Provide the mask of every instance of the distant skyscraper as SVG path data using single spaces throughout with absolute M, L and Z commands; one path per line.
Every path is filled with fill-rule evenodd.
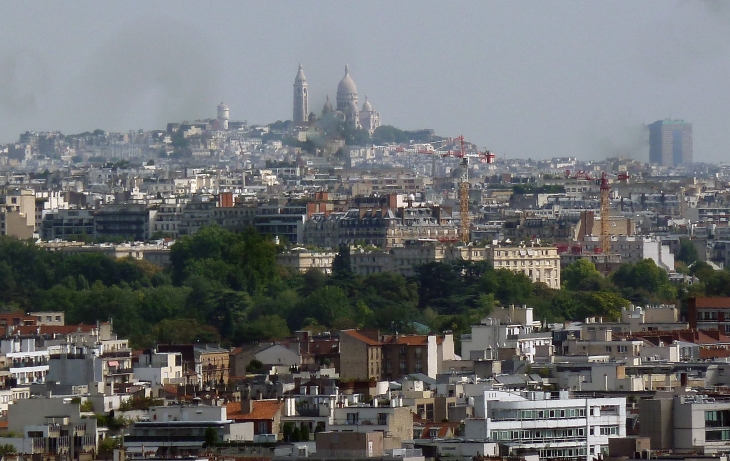
M 307 121 L 309 112 L 308 109 L 308 87 L 305 75 L 304 75 L 302 66 L 300 63 L 299 69 L 294 82 L 293 99 L 293 123 L 303 123 Z
M 219 129 L 224 131 L 228 131 L 229 119 L 229 107 L 222 102 L 217 106 L 217 117 Z
M 649 125 L 650 143 L 650 163 L 666 166 L 676 166 L 690 164 L 693 162 L 693 152 L 692 125 L 682 120 L 670 120 L 666 119 L 655 122 Z

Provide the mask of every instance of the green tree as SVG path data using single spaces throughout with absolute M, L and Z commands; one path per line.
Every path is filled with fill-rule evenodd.
M 675 259 L 678 261 L 684 262 L 685 264 L 690 265 L 697 261 L 699 258 L 699 254 L 695 246 L 690 239 L 682 238 L 680 240 L 680 246 Z
M 351 261 L 350 250 L 349 246 L 345 245 L 341 245 L 337 254 L 333 260 L 332 273 L 335 278 L 346 278 L 352 276 L 352 270 Z
M 237 344 L 266 340 L 284 339 L 290 335 L 289 329 L 285 320 L 277 315 L 266 315 L 256 318 L 255 320 L 241 324 L 236 330 L 234 337 L 234 343 Z
M 301 433 L 301 440 L 304 441 L 310 441 L 310 433 L 309 426 L 305 424 L 302 424 L 300 429 Z
M 121 447 L 121 442 L 119 438 L 113 437 L 106 437 L 99 442 L 98 451 L 100 453 L 109 453 L 116 449 Z
M 207 325 L 201 325 L 196 319 L 176 318 L 172 318 L 163 320 L 152 329 L 152 335 L 157 343 L 164 344 L 215 343 L 220 342 L 221 338 L 219 333 L 213 326 Z
M 234 290 L 244 290 L 253 295 L 258 289 L 263 289 L 278 276 L 276 261 L 276 245 L 269 239 L 264 238 L 252 229 L 248 229 L 240 233 L 234 233 L 215 226 L 202 227 L 194 236 L 184 236 L 173 245 L 170 252 L 171 269 L 173 282 L 177 285 L 181 285 L 189 277 L 196 275 L 215 280 Z
M 583 282 L 587 279 L 602 277 L 599 271 L 598 271 L 593 263 L 586 259 L 579 259 L 565 267 L 561 272 L 561 276 L 563 283 L 563 287 L 570 290 L 575 290 L 581 282 Z
M 308 317 L 314 318 L 319 323 L 323 325 L 331 325 L 337 320 L 352 317 L 352 304 L 345 291 L 336 286 L 327 286 L 319 289 L 303 300 L 301 308 L 299 309 L 302 320 Z
M 215 427 L 207 427 L 204 434 L 206 448 L 210 448 L 215 446 L 218 442 L 218 433 Z

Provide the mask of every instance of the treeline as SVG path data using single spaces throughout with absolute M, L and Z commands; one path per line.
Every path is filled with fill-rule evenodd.
M 97 253 L 68 254 L 47 251 L 30 243 L 0 237 L 0 310 L 9 311 L 64 310 L 68 323 L 93 323 L 112 319 L 116 333 L 130 339 L 135 348 L 160 343 L 217 342 L 228 345 L 285 337 L 293 331 L 306 328 L 315 331 L 360 327 L 403 332 L 444 331 L 464 332 L 499 305 L 524 304 L 534 307 L 536 318 L 549 321 L 578 320 L 595 315 L 618 317 L 622 305 L 681 301 L 692 295 L 730 295 L 730 272 L 713 271 L 697 262 L 691 268 L 701 281 L 691 286 L 670 284 L 666 273 L 649 260 L 625 265 L 610 277 L 603 277 L 590 262 L 580 260 L 563 270 L 564 289 L 555 290 L 505 269 L 494 270 L 487 262 L 432 263 L 419 267 L 415 276 L 409 279 L 389 272 L 361 277 L 351 271 L 348 250 L 342 249 L 336 258 L 331 277 L 314 270 L 301 275 L 276 265 L 277 245 L 252 230 L 234 234 L 217 227 L 205 227 L 194 236 L 181 237 L 171 250 L 171 265 L 164 270 L 149 263 L 130 259 L 114 260 Z

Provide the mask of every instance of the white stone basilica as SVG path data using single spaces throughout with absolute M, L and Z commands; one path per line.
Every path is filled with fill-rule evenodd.
M 380 126 L 380 115 L 372 106 L 366 97 L 361 109 L 358 111 L 358 95 L 356 86 L 349 73 L 349 67 L 345 65 L 345 74 L 338 86 L 336 98 L 336 111 L 332 106 L 328 95 L 322 111 L 322 117 L 332 114 L 343 119 L 349 127 L 357 129 L 365 129 L 372 135 L 376 128 Z M 300 64 L 294 85 L 293 119 L 295 123 L 303 123 L 307 121 L 308 96 L 306 79 Z

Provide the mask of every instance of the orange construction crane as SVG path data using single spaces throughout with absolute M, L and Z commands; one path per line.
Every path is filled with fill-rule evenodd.
M 460 168 L 458 190 L 461 227 L 461 239 L 462 243 L 468 243 L 470 239 L 469 195 L 470 186 L 468 177 L 469 157 L 475 157 L 486 163 L 494 163 L 496 155 L 489 151 L 479 152 L 476 155 L 470 156 L 466 153 L 464 137 L 460 136 L 456 138 L 460 150 L 456 151 L 450 151 L 442 156 L 460 158 L 459 167 Z
M 460 159 L 459 166 L 459 177 L 458 190 L 460 217 L 461 226 L 460 227 L 460 239 L 462 243 L 468 243 L 470 239 L 469 200 L 468 164 L 468 158 L 465 148 L 465 142 L 462 135 L 454 139 L 458 142 L 459 151 L 451 151 L 441 154 L 442 157 L 454 157 Z
M 461 224 L 460 229 L 461 233 L 460 238 L 462 243 L 468 243 L 470 239 L 469 195 L 469 183 L 468 176 L 469 158 L 478 158 L 481 162 L 491 164 L 495 163 L 496 155 L 490 151 L 478 152 L 474 155 L 469 155 L 466 153 L 464 137 L 460 136 L 454 139 L 457 142 L 458 150 L 454 151 L 450 150 L 444 153 L 443 151 L 419 150 L 418 153 L 434 155 L 434 164 L 432 169 L 435 173 L 435 155 L 439 155 L 442 157 L 452 157 L 460 159 L 459 166 L 459 177 L 458 190 L 460 217 Z
M 611 242 L 609 232 L 610 197 L 609 199 L 610 188 L 607 175 L 604 171 L 600 180 L 600 199 L 601 221 L 601 225 L 600 229 L 601 233 L 601 249 L 604 254 L 608 254 L 610 251 L 610 244 Z

